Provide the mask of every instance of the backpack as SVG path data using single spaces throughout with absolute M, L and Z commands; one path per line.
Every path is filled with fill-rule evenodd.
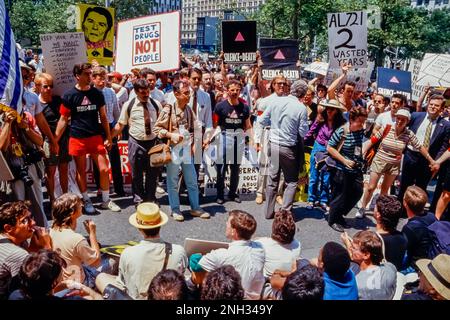
M 450 255 L 450 222 L 444 221 L 437 221 L 428 226 L 430 238 L 430 245 L 428 249 L 428 253 L 429 259 L 433 259 L 440 254 L 445 254 Z

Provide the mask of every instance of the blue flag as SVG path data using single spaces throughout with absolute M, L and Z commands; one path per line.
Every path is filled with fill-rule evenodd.
M 0 0 L 0 51 L 1 55 L 0 62 L 0 108 L 5 111 L 11 108 L 15 110 L 20 114 L 22 111 L 22 95 L 23 87 L 21 73 L 19 63 L 19 58 L 13 33 L 11 27 L 9 17 L 5 5 L 4 0 Z

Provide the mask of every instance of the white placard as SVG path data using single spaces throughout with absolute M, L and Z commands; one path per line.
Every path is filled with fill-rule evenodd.
M 169 71 L 179 69 L 180 57 L 180 11 L 163 14 L 149 16 L 118 22 L 116 57 L 116 71 L 123 73 L 129 73 L 131 69 L 148 67 L 156 71 Z
M 353 69 L 349 70 L 347 74 L 346 81 L 352 81 L 356 83 L 356 90 L 366 92 L 370 78 L 371 70 L 369 65 L 369 68 L 363 68 Z M 325 80 L 325 85 L 329 86 L 332 82 L 342 74 L 342 69 L 333 69 L 329 68 Z
M 40 36 L 41 43 L 44 59 L 45 71 L 53 76 L 54 94 L 62 96 L 64 92 L 72 88 L 76 81 L 73 75 L 73 68 L 75 64 L 87 62 L 86 45 L 83 32 L 74 32 L 72 33 L 62 33 L 44 34 Z
M 419 76 L 421 65 L 421 61 L 417 59 L 411 59 L 411 60 L 408 71 L 411 72 L 412 78 L 412 95 L 411 97 L 413 101 L 418 101 L 419 98 L 421 94 L 424 90 L 425 85 L 417 85 L 417 81 Z
M 367 67 L 367 13 L 364 11 L 360 11 L 356 12 L 329 13 L 327 16 L 328 18 L 328 39 L 330 63 L 330 68 L 338 68 L 345 62 L 357 68 L 363 68 Z
M 441 87 L 450 88 L 450 55 L 446 54 L 433 54 L 427 53 L 423 58 L 418 78 L 416 84 L 419 85 L 429 85 L 435 87 Z
M 327 62 L 314 62 L 309 65 L 305 67 L 305 71 L 311 72 L 325 76 L 327 73 L 329 65 Z
M 0 152 L 0 181 L 7 181 L 14 180 L 14 176 L 10 169 L 8 164 L 5 159 L 2 152 Z
M 367 25 L 368 29 L 381 29 L 381 19 L 382 21 L 381 11 L 380 7 L 372 5 L 369 5 L 367 11 L 366 9 L 367 15 Z

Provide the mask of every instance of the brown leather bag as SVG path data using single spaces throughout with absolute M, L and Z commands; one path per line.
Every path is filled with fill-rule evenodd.
M 153 167 L 161 167 L 171 162 L 172 161 L 171 156 L 170 139 L 168 139 L 167 143 L 163 143 L 156 145 L 153 147 L 148 151 L 148 155 L 150 156 L 150 166 Z M 172 130 L 172 106 L 170 107 L 169 118 L 169 122 L 168 131 L 171 132 Z

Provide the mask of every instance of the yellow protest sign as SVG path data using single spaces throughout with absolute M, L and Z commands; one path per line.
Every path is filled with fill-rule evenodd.
M 101 65 L 111 65 L 113 61 L 114 43 L 114 8 L 107 8 L 94 5 L 82 4 L 78 4 L 77 27 L 77 31 L 84 33 L 86 42 L 88 62 L 95 60 Z

